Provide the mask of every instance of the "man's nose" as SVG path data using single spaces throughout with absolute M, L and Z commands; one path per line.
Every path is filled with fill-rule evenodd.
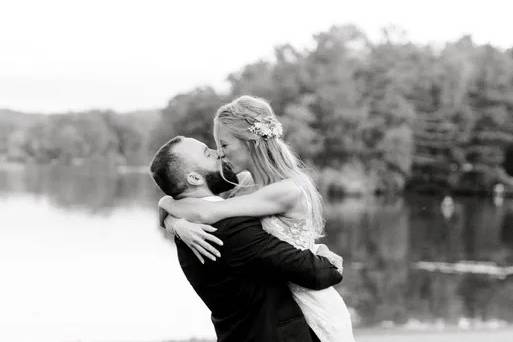
M 222 152 L 216 152 L 217 154 L 217 159 L 219 160 L 224 159 L 225 156 L 224 155 Z

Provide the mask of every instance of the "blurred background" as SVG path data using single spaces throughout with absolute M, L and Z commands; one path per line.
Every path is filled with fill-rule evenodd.
M 147 173 L 147 164 L 158 147 L 177 134 L 195 137 L 214 147 L 211 122 L 217 108 L 241 94 L 250 94 L 268 99 L 285 127 L 285 138 L 312 169 L 326 203 L 327 232 L 324 242 L 345 258 L 345 279 L 337 288 L 350 308 L 358 341 L 402 341 L 511 340 L 513 336 L 513 49 L 511 9 L 506 1 L 304 1 L 213 1 L 21 1 L 0 1 L 0 311 L 0 338 L 7 341 L 132 341 L 211 340 L 215 336 L 208 311 L 187 282 L 179 266 L 174 245 L 157 227 L 157 201 L 161 195 Z

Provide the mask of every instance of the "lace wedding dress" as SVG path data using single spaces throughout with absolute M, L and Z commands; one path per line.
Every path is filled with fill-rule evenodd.
M 289 286 L 295 300 L 298 304 L 302 311 L 308 324 L 315 333 L 321 342 L 354 342 L 350 315 L 343 299 L 336 290 L 332 287 L 322 290 L 311 290 L 292 283 Z M 287 242 L 300 249 L 309 249 L 314 250 L 314 241 L 315 237 L 313 229 L 309 219 L 294 219 L 277 215 L 263 218 L 262 223 L 263 229 L 282 240 Z M 308 200 L 308 196 L 305 196 L 308 210 L 307 212 L 311 213 L 311 205 Z

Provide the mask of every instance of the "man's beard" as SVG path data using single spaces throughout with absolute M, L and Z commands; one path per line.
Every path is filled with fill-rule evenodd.
M 229 164 L 225 162 L 222 162 L 222 166 L 223 174 L 219 171 L 209 173 L 205 175 L 205 180 L 208 187 L 213 194 L 217 195 L 221 193 L 225 192 L 234 188 L 237 183 L 238 185 L 238 179 L 236 175 Z

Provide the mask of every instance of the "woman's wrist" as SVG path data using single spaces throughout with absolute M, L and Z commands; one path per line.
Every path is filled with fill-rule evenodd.
M 179 238 L 181 237 L 177 234 L 176 226 L 177 222 L 177 221 L 182 220 L 169 215 L 164 219 L 165 226 L 167 231 L 171 233 L 175 236 Z

